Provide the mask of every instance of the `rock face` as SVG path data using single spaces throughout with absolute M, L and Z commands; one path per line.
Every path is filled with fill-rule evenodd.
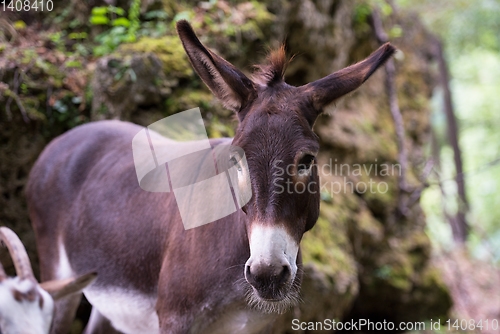
M 315 123 L 315 131 L 321 137 L 320 166 L 331 166 L 323 169 L 321 215 L 315 228 L 306 234 L 302 242 L 304 264 L 303 303 L 277 321 L 273 333 L 291 333 L 293 317 L 302 321 L 343 320 L 360 318 L 393 321 L 423 320 L 445 316 L 452 304 L 437 272 L 430 264 L 431 245 L 424 231 L 425 219 L 418 202 L 411 206 L 407 216 L 400 215 L 396 209 L 399 197 L 407 195 L 399 191 L 397 184 L 398 168 L 396 138 L 385 89 L 385 71 L 379 70 L 359 90 L 340 100 Z M 29 169 L 46 141 L 76 124 L 56 120 L 64 114 L 61 103 L 69 108 L 66 112 L 84 122 L 90 119 L 118 118 L 146 125 L 173 113 L 199 106 L 204 114 L 209 136 L 232 136 L 236 125 L 232 114 L 222 108 L 193 72 L 174 31 L 159 39 L 146 38 L 133 44 L 122 45 L 116 52 L 78 70 L 57 72 L 51 86 L 37 86 L 33 83 L 64 67 L 43 67 L 37 63 L 25 79 L 38 93 L 39 104 L 30 104 L 29 94 L 16 93 L 29 107 L 30 124 L 24 123 L 15 104 L 11 102 L 13 116 L 10 120 L 4 106 L 8 95 L 4 94 L 0 109 L 2 147 L 0 153 L 10 162 L 1 166 L 0 221 L 21 233 L 33 257 L 35 250 L 28 222 L 22 190 Z M 165 0 L 163 4 L 170 13 L 188 12 L 204 43 L 244 70 L 258 59 L 264 44 L 277 46 L 284 40 L 290 54 L 297 54 L 287 72 L 287 82 L 298 86 L 318 79 L 364 58 L 378 47 L 369 24 L 370 8 L 363 2 L 343 0 L 295 0 L 231 4 L 221 1 L 184 7 Z M 393 43 L 400 51 L 396 56 L 398 98 L 405 125 L 409 162 L 407 181 L 413 187 L 419 187 L 418 177 L 425 162 L 423 147 L 429 137 L 429 101 L 435 82 L 426 31 L 416 18 L 394 11 L 382 19 Z M 1 80 L 14 92 L 14 71 L 25 64 L 2 63 Z M 92 84 L 80 92 L 70 78 L 83 78 Z M 23 159 L 15 159 L 17 152 L 23 152 Z
M 159 103 L 161 98 L 161 92 L 159 88 L 151 78 L 156 78 L 163 82 L 164 77 L 162 77 L 161 64 L 157 57 L 151 54 L 141 54 L 124 61 L 116 59 L 112 56 L 100 58 L 97 62 L 92 82 L 93 99 L 92 104 L 92 120 L 113 119 L 129 119 L 131 113 L 137 109 L 138 105 L 153 104 Z

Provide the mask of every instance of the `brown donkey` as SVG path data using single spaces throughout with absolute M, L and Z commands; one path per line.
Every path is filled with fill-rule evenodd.
M 284 49 L 270 54 L 268 65 L 263 65 L 251 79 L 200 43 L 188 22 L 178 21 L 177 31 L 193 67 L 215 96 L 238 115 L 239 125 L 231 144 L 244 149 L 248 168 L 242 167 L 250 178 L 252 197 L 242 209 L 213 223 L 185 231 L 173 193 L 143 192 L 137 181 L 132 154 L 132 138 L 143 128 L 126 122 L 106 121 L 92 123 L 75 128 L 51 142 L 41 155 L 32 170 L 28 187 L 29 208 L 36 235 L 41 264 L 42 280 L 62 279 L 92 271 L 99 273 L 95 283 L 83 291 L 94 308 L 85 333 L 99 333 L 106 325 L 125 333 L 258 333 L 266 330 L 278 313 L 282 313 L 298 300 L 301 277 L 301 259 L 299 244 L 304 233 L 313 227 L 319 215 L 319 179 L 315 156 L 319 150 L 318 137 L 312 132 L 312 126 L 324 107 L 357 88 L 394 53 L 395 49 L 389 44 L 384 45 L 363 61 L 301 87 L 294 87 L 283 82 L 286 63 Z M 52 333 L 67 333 L 81 295 L 77 295 L 57 305 Z M 302 193 L 282 191 L 284 182 L 301 182 L 308 185 L 308 191 Z M 232 139 L 210 140 L 213 147 Z

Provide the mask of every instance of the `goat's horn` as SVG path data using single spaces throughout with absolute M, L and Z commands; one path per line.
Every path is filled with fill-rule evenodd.
M 7 276 L 1 263 L 0 264 L 0 282 L 1 282 L 7 278 Z
M 15 267 L 17 275 L 21 280 L 26 279 L 35 279 L 27 253 L 24 246 L 16 234 L 10 229 L 6 227 L 0 227 L 0 240 L 5 244 L 8 249 Z

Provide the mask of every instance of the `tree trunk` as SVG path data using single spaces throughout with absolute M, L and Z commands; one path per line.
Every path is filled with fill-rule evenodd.
M 456 172 L 456 181 L 458 193 L 458 209 L 455 219 L 450 219 L 453 234 L 455 242 L 465 244 L 469 231 L 469 227 L 465 217 L 468 209 L 468 204 L 466 196 L 464 180 L 462 159 L 458 139 L 458 127 L 456 118 L 454 112 L 449 84 L 449 75 L 446 62 L 442 50 L 442 43 L 436 38 L 435 43 L 436 57 L 438 61 L 439 71 L 439 75 L 444 94 L 444 109 L 447 120 L 447 126 L 448 140 L 453 149 L 454 155 L 454 160 Z

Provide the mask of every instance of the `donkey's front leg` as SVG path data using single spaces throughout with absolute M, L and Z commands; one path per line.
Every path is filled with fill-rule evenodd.
M 156 311 L 158 316 L 160 331 L 161 334 L 186 334 L 191 332 L 194 319 L 192 307 L 192 303 L 193 289 L 190 290 L 187 284 L 188 278 L 179 278 L 171 269 L 164 265 L 161 271 L 158 286 L 158 298 L 156 304 Z
M 159 334 L 185 334 L 192 333 L 193 320 L 190 314 L 189 310 L 185 310 L 181 300 L 177 300 L 177 305 L 165 303 L 159 297 L 157 305 L 157 313 L 159 321 L 160 330 Z

